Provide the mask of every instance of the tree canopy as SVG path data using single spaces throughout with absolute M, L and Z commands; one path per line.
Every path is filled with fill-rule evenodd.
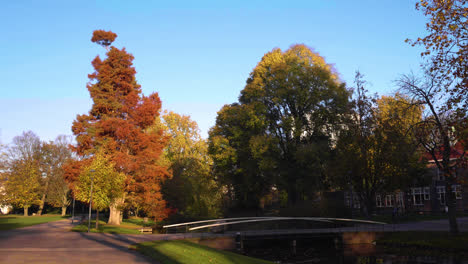
M 325 164 L 335 137 L 340 132 L 342 120 L 348 108 L 349 93 L 331 66 L 327 64 L 323 58 L 304 45 L 294 45 L 286 51 L 275 49 L 265 55 L 251 73 L 237 103 L 224 107 L 218 114 L 216 125 L 210 132 L 210 147 L 215 169 L 223 167 L 224 175 L 229 175 L 231 183 L 249 188 L 253 198 L 271 189 L 272 183 L 281 189 L 286 190 L 291 203 L 311 197 L 313 191 L 311 186 L 318 186 L 326 176 Z M 221 153 L 223 149 L 227 149 L 226 154 Z M 253 188 L 257 183 L 259 188 Z
M 406 187 L 410 181 L 416 179 L 421 170 L 420 157 L 416 143 L 411 137 L 411 127 L 421 120 L 421 109 L 411 104 L 408 98 L 400 94 L 393 96 L 384 96 L 380 98 L 368 94 L 362 73 L 357 72 L 351 109 L 346 124 L 346 129 L 339 137 L 336 149 L 336 154 L 334 164 L 330 169 L 334 175 L 334 185 L 347 191 L 351 188 L 357 197 L 363 213 L 369 215 L 375 208 L 375 195 L 379 193 L 392 192 L 398 189 Z
M 464 115 L 468 106 L 468 13 L 467 0 L 421 0 L 416 5 L 417 9 L 422 11 L 430 20 L 425 24 L 429 34 L 414 41 L 407 40 L 413 45 L 421 45 L 425 47 L 426 51 L 421 54 L 424 56 L 429 56 L 431 72 L 436 73 L 436 81 L 444 83 L 447 91 L 451 94 L 448 106 L 458 108 L 459 113 Z
M 146 130 L 152 126 L 161 109 L 161 102 L 157 93 L 146 96 L 142 95 L 140 86 L 135 79 L 136 72 L 133 63 L 134 57 L 125 50 L 110 46 L 103 61 L 98 55 L 92 62 L 95 71 L 87 76 L 90 80 L 87 87 L 93 102 L 92 107 L 88 114 L 78 115 L 72 126 L 73 133 L 76 137 L 77 145 L 72 149 L 82 158 L 78 164 L 67 166 L 69 170 L 68 179 L 76 179 L 80 167 L 79 163 L 84 163 L 99 151 L 103 152 L 116 167 L 117 172 L 126 174 L 125 188 L 123 197 L 129 197 L 141 204 L 149 214 L 157 218 L 163 218 L 167 215 L 165 203 L 161 194 L 161 183 L 170 176 L 166 168 L 157 164 L 167 140 L 159 130 L 148 134 Z M 108 47 L 116 37 L 115 33 L 99 31 L 94 32 L 92 41 Z M 120 212 L 124 199 L 111 206 L 111 215 L 109 223 L 120 224 Z
M 211 172 L 212 160 L 208 154 L 208 148 L 206 140 L 202 139 L 199 133 L 199 129 L 197 123 L 188 116 L 184 116 L 173 112 L 170 112 L 162 116 L 162 125 L 164 130 L 170 139 L 164 151 L 164 157 L 172 173 L 173 177 L 163 184 L 163 194 L 169 206 L 176 209 L 178 217 L 189 219 L 216 218 L 220 216 L 220 208 L 221 194 L 218 185 Z

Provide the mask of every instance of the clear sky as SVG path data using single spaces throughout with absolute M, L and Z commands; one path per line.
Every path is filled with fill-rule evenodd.
M 92 105 L 86 86 L 87 75 L 93 71 L 90 62 L 96 55 L 104 55 L 104 49 L 90 41 L 94 29 L 111 30 L 119 35 L 114 46 L 124 47 L 134 55 L 138 81 L 142 86 L 144 94 L 159 92 L 164 109 L 191 116 L 199 125 L 203 136 L 207 136 L 208 129 L 214 125 L 217 111 L 224 105 L 235 102 L 249 74 L 264 54 L 276 47 L 284 50 L 294 43 L 303 43 L 314 49 L 336 68 L 342 80 L 351 87 L 355 71 L 360 70 L 370 84 L 369 91 L 387 95 L 396 90 L 393 81 L 400 75 L 412 71 L 417 72 L 421 61 L 420 54 L 421 48 L 411 46 L 403 40 L 425 35 L 425 17 L 414 8 L 415 0 L 296 0 L 176 1 L 26 1 L 3 1 L 0 7 L 0 75 L 1 81 L 0 114 L 0 143 L 7 144 L 23 131 L 32 130 L 44 140 L 52 140 L 59 134 L 71 134 L 70 127 L 77 114 L 87 113 Z

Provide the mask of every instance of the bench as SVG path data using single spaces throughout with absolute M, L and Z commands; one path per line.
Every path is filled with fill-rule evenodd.
M 154 230 L 150 227 L 144 227 L 139 229 L 140 233 L 152 233 L 153 231 Z

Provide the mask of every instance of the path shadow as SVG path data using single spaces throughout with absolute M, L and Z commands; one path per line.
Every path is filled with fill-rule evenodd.
M 130 249 L 129 246 L 135 243 L 135 241 L 122 235 L 113 234 L 97 233 L 89 233 L 79 232 L 80 236 L 84 239 L 86 239 L 117 250 L 124 252 L 133 256 L 136 263 L 158 263 L 150 258 L 135 251 Z

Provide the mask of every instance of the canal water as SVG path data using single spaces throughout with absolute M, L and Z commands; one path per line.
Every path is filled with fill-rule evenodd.
M 344 264 L 426 264 L 432 263 L 443 264 L 468 264 L 468 258 L 457 255 L 432 256 L 421 253 L 413 255 L 410 250 L 405 250 L 400 253 L 388 253 L 382 248 L 371 244 L 349 245 L 336 247 L 334 240 L 310 240 L 305 239 L 296 241 L 277 240 L 247 241 L 244 245 L 243 254 L 249 256 L 267 260 L 283 264 L 308 264 L 306 263 L 329 264 L 335 263 Z

